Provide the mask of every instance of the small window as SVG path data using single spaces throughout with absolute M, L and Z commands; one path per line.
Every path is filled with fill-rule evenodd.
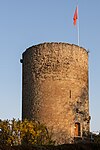
M 70 89 L 69 97 L 71 98 L 71 91 Z
M 81 135 L 80 132 L 80 123 L 76 122 L 78 123 L 75 123 L 75 136 L 80 136 Z
M 79 111 L 77 107 L 76 109 L 76 113 L 80 112 Z

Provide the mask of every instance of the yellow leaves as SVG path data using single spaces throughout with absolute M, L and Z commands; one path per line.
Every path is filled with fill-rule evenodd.
M 0 144 L 11 145 L 28 144 L 44 145 L 51 144 L 53 143 L 51 139 L 51 137 L 48 132 L 46 127 L 44 125 L 34 121 L 29 121 L 25 119 L 24 121 L 20 121 L 20 120 L 17 121 L 14 119 L 10 121 L 6 120 L 4 121 L 0 121 Z

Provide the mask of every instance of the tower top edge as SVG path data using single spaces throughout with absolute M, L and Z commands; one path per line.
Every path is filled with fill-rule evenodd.
M 79 51 L 81 49 L 87 52 L 88 54 L 88 50 L 87 50 L 84 48 L 75 44 L 73 44 L 62 42 L 43 42 L 45 43 L 40 43 L 32 46 L 26 49 L 23 53 L 23 54 L 27 52 L 28 51 L 33 48 L 37 48 L 41 46 L 47 46 L 52 45 L 56 45 L 61 46 L 59 45 L 65 46 L 69 46 L 67 45 L 74 47 L 79 48 Z

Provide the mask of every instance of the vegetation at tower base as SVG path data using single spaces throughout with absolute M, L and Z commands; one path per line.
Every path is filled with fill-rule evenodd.
M 99 134 L 93 133 L 91 133 L 92 138 L 94 143 L 100 144 L 100 132 L 99 130 Z
M 49 145 L 43 146 L 38 146 L 30 145 L 26 145 L 22 146 L 24 145 L 12 146 L 6 146 L 2 147 L 0 144 L 0 150 L 100 150 L 100 144 L 66 144 L 64 145 L 59 145 L 55 146 L 51 145 L 47 146 Z
M 30 121 L 26 120 L 26 119 L 23 121 L 12 119 L 14 120 L 9 121 L 9 120 L 0 121 L 0 150 L 88 150 L 100 150 L 100 134 L 98 135 L 94 135 L 93 133 L 93 136 L 95 143 L 87 143 L 69 144 L 59 145 L 55 146 L 53 141 L 51 140 L 51 136 L 47 129 L 44 125 L 39 123 L 40 122 Z
M 20 121 L 20 120 L 17 121 L 14 119 L 10 121 L 8 120 L 0 121 L 0 145 L 9 146 L 22 145 L 26 145 L 30 144 L 31 145 L 50 145 L 55 143 L 51 140 L 51 135 L 49 134 L 47 129 L 45 125 L 41 124 L 38 122 L 33 121 L 29 121 L 25 119 L 24 121 Z

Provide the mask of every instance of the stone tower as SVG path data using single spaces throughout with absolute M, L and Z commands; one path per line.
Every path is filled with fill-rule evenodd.
M 76 138 L 82 138 L 87 136 L 89 132 L 89 110 L 88 77 L 88 52 L 84 48 L 74 45 L 66 43 L 44 43 L 42 44 L 36 45 L 29 48 L 23 53 L 22 58 L 22 96 L 22 119 L 34 119 L 44 124 L 48 127 L 49 131 L 53 133 L 53 138 L 57 144 L 69 143 Z

